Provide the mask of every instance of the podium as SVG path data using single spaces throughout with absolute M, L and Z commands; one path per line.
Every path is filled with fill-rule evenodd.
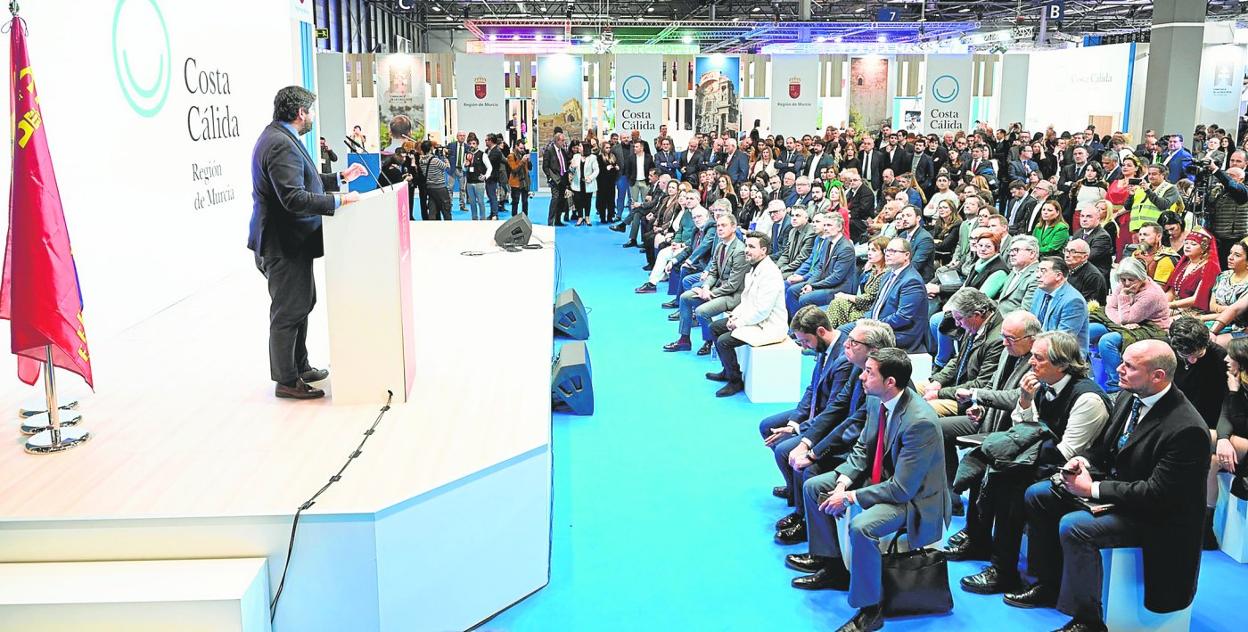
M 396 403 L 406 401 L 415 377 L 415 358 L 408 195 L 406 182 L 362 194 L 360 202 L 338 208 L 336 214 L 323 219 L 331 378 L 330 393 L 334 404 L 378 404 L 386 402 L 387 390 L 393 391 Z

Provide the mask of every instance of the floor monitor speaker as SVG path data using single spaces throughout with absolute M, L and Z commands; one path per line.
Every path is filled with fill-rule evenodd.
M 568 342 L 562 346 L 552 368 L 552 401 L 557 405 L 564 405 L 575 415 L 592 415 L 594 410 L 594 399 L 592 383 L 592 373 L 587 346 L 584 342 Z
M 514 250 L 528 245 L 533 232 L 533 226 L 527 215 L 517 214 L 508 219 L 497 229 L 494 237 L 497 245 L 509 250 Z
M 554 307 L 554 330 L 576 340 L 587 340 L 590 335 L 586 311 L 578 295 L 574 289 L 568 289 L 558 295 Z

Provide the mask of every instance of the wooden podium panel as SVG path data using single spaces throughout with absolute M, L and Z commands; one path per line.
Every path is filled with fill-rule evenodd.
M 324 218 L 325 271 L 330 349 L 331 395 L 334 404 L 377 404 L 386 401 L 387 390 L 394 392 L 396 403 L 405 402 L 412 387 L 415 372 L 412 321 L 410 222 L 406 182 L 363 194 L 360 202 L 342 207 L 333 216 Z

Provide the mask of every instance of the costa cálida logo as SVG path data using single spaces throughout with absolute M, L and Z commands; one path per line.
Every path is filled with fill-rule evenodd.
M 485 77 L 476 77 L 474 80 L 474 95 L 478 100 L 483 99 L 487 96 L 487 82 Z
M 796 99 L 800 97 L 801 93 L 801 77 L 793 77 L 789 79 L 788 88 L 788 94 L 791 99 Z

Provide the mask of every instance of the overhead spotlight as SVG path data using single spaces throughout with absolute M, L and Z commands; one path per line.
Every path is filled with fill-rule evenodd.
M 488 35 L 488 40 L 491 41 L 497 41 L 497 35 L 492 33 Z
M 866 11 L 866 7 L 860 7 L 854 10 L 855 13 L 863 13 Z
M 564 37 L 562 34 L 557 34 L 553 37 L 555 41 L 559 42 L 563 41 Z
M 432 9 L 433 9 L 434 12 L 440 12 L 442 11 L 441 7 L 437 5 L 433 5 Z
M 888 42 L 887 41 L 887 36 L 883 34 L 881 34 L 877 36 L 876 41 L 880 43 Z
M 685 34 L 687 35 L 682 36 L 681 41 L 685 44 L 690 44 L 693 42 L 693 38 L 691 35 Z
M 647 13 L 653 13 L 655 9 L 654 8 L 653 6 L 649 6 L 646 10 Z
M 956 12 L 963 14 L 970 13 L 971 9 L 968 7 L 964 7 L 960 9 Z
M 826 42 L 826 37 L 822 36 L 818 36 L 814 38 L 814 41 L 818 43 L 822 43 Z
M 514 41 L 518 41 L 520 40 L 520 36 L 518 34 L 514 34 L 511 36 L 511 40 Z
M 757 6 L 756 6 L 751 9 L 752 14 L 753 13 L 757 13 L 761 11 L 761 8 Z
M 535 41 L 543 41 L 545 36 L 541 33 L 537 33 L 535 36 Z
M 843 43 L 844 39 L 842 36 L 837 36 L 833 38 L 833 42 L 838 44 Z

